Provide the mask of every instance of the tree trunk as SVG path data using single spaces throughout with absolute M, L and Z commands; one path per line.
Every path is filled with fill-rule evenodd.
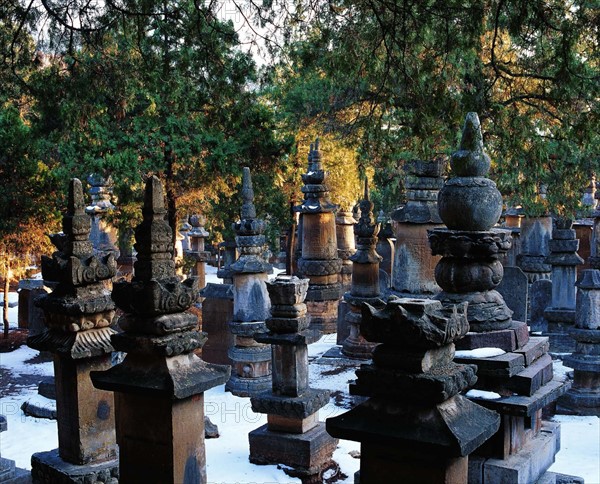
M 9 322 L 8 318 L 9 302 L 9 298 L 10 280 L 9 275 L 10 269 L 7 261 L 5 266 L 6 270 L 5 272 L 4 295 L 3 313 L 4 333 L 4 338 L 7 339 L 9 334 Z

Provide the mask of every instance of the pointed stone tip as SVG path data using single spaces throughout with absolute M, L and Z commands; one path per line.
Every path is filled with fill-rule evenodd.
M 364 189 L 364 200 L 369 201 L 369 191 L 368 178 L 369 177 L 365 176 Z
M 85 205 L 84 197 L 83 192 L 83 187 L 81 181 L 76 178 L 72 178 L 69 185 L 68 208 L 69 213 L 83 212 Z
M 160 180 L 157 176 L 153 175 L 147 179 L 146 184 L 144 203 L 144 207 L 153 211 L 164 210 L 164 200 L 162 184 Z
M 315 151 L 319 151 L 320 147 L 320 138 L 317 136 L 315 139 L 314 145 L 314 149 Z
M 480 122 L 477 112 L 469 112 L 466 117 L 459 150 L 476 151 L 483 151 L 483 141 Z

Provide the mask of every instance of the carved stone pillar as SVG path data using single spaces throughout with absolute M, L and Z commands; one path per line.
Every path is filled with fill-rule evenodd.
M 198 295 L 198 287 L 196 278 L 189 278 L 182 283 L 176 276 L 173 255 L 172 231 L 165 219 L 166 214 L 162 186 L 158 178 L 150 177 L 146 184 L 142 223 L 135 230 L 137 257 L 133 282 L 115 282 L 112 297 L 124 314 L 118 321 L 123 333 L 113 335 L 112 342 L 115 348 L 128 354 L 123 362 L 105 371 L 90 372 L 94 387 L 115 392 L 117 431 L 121 483 L 156 482 L 171 484 L 186 482 L 206 483 L 204 435 L 203 394 L 208 389 L 225 382 L 229 376 L 229 367 L 204 363 L 194 352 L 205 343 L 207 336 L 197 330 L 198 320 L 194 314 L 186 311 L 195 302 Z
M 192 270 L 192 275 L 198 278 L 198 285 L 201 291 L 206 285 L 206 277 L 205 266 L 210 257 L 210 253 L 205 250 L 205 239 L 209 237 L 209 233 L 205 230 L 204 225 L 206 222 L 206 218 L 202 215 L 196 214 L 189 217 L 189 222 L 192 228 L 188 233 L 188 236 L 190 240 L 190 246 L 189 251 L 185 254 L 187 255 L 195 260 L 195 264 Z
M 27 342 L 30 347 L 54 353 L 54 363 L 59 449 L 47 452 L 37 453 L 32 456 L 32 478 L 35 483 L 61 482 L 65 475 L 74 482 L 78 479 L 94 482 L 118 477 L 117 448 L 115 437 L 114 405 L 112 393 L 93 388 L 90 379 L 90 371 L 108 369 L 111 363 L 114 305 L 104 283 L 116 274 L 116 261 L 113 253 L 94 255 L 94 249 L 90 240 L 91 220 L 84 210 L 85 206 L 82 185 L 77 178 L 70 182 L 67 213 L 63 218 L 63 233 L 50 236 L 57 249 L 52 258 L 42 257 L 42 272 L 44 279 L 59 282 L 54 291 L 39 297 L 37 304 L 43 309 L 46 328 L 44 332 L 29 337 Z

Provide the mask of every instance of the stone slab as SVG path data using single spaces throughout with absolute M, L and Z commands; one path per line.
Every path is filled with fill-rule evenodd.
M 524 370 L 525 364 L 523 355 L 510 352 L 495 357 L 481 358 L 455 357 L 454 362 L 461 364 L 475 364 L 477 367 L 477 372 L 478 376 L 500 377 L 510 378 Z
M 543 386 L 531 396 L 521 395 L 508 396 L 493 400 L 476 397 L 468 397 L 474 402 L 480 405 L 503 414 L 519 416 L 531 416 L 538 410 L 554 402 L 570 388 L 571 383 L 567 381 L 565 377 L 555 376 L 552 381 Z
M 321 422 L 314 428 L 302 434 L 296 434 L 271 431 L 264 425 L 249 433 L 250 463 L 261 465 L 274 464 L 281 464 L 292 468 L 291 475 L 300 476 L 310 476 L 319 475 L 331 459 L 333 452 L 337 446 L 338 440 L 330 436 L 325 429 L 325 424 Z
M 462 338 L 455 342 L 456 350 L 467 350 L 481 348 L 499 348 L 507 352 L 511 352 L 518 348 L 527 344 L 529 340 L 527 325 L 523 322 L 513 321 L 510 327 L 504 330 L 481 332 L 482 333 L 473 332 L 469 332 Z
M 71 464 L 62 460 L 59 456 L 57 448 L 51 451 L 32 454 L 32 468 L 31 475 L 34 484 L 83 484 L 101 482 L 105 484 L 117 484 L 119 476 L 119 463 L 117 459 L 96 464 L 80 465 Z
M 351 358 L 343 354 L 341 346 L 333 346 L 326 351 L 323 355 L 314 361 L 314 363 L 322 365 L 328 365 L 340 367 L 357 367 L 363 364 L 370 364 L 371 360 Z
M 569 475 L 558 473 L 548 471 L 541 476 L 535 484 L 584 484 L 584 479 L 577 476 Z
M 550 346 L 549 341 L 547 337 L 531 337 L 527 344 L 513 351 L 515 353 L 523 355 L 525 363 L 525 366 L 529 366 L 537 359 L 549 351 Z
M 350 311 L 349 304 L 345 301 L 341 300 L 338 307 L 337 325 L 337 329 L 336 344 L 341 345 L 350 334 L 350 326 L 346 320 L 346 314 Z
M 505 459 L 485 459 L 480 457 L 470 456 L 469 463 L 469 484 L 536 483 L 552 464 L 560 447 L 560 424 L 545 421 L 542 430 L 536 437 L 532 439 L 518 452 Z
M 530 294 L 530 321 L 531 331 L 534 332 L 543 331 L 547 329 L 547 321 L 545 320 L 544 313 L 545 309 L 551 305 L 552 299 L 552 281 L 545 279 L 541 279 L 532 283 Z
M 54 375 L 50 377 L 46 377 L 42 379 L 38 385 L 38 394 L 39 394 L 49 399 L 56 400 L 56 393 L 55 380 Z
M 271 391 L 266 391 L 256 394 L 251 397 L 252 410 L 257 413 L 275 414 L 291 418 L 306 418 L 316 412 L 329 402 L 330 394 L 329 390 L 315 389 L 310 388 L 300 396 L 296 397 L 285 396 L 273 394 Z
M 524 272 L 518 267 L 505 266 L 504 273 L 501 283 L 495 288 L 503 297 L 507 305 L 513 312 L 512 319 L 516 321 L 527 322 L 528 291 L 528 279 Z
M 499 394 L 514 393 L 531 396 L 544 385 L 551 381 L 553 377 L 552 367 L 552 358 L 547 353 L 537 360 L 532 364 L 516 375 L 510 378 L 490 378 L 480 375 L 475 388 L 498 392 Z

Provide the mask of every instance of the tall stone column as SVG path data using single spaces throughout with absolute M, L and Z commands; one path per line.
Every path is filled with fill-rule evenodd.
M 379 264 L 382 259 L 376 251 L 377 236 L 381 226 L 374 221 L 373 211 L 373 204 L 369 199 L 368 182 L 365 178 L 365 189 L 364 198 L 360 203 L 361 216 L 358 223 L 353 227 L 357 240 L 357 250 L 351 258 L 353 264 L 352 283 L 350 291 L 344 294 L 344 298 L 350 309 L 346 316 L 346 320 L 351 332 L 342 345 L 342 353 L 349 358 L 370 359 L 375 345 L 367 341 L 361 334 L 360 327 L 362 319 L 361 312 L 362 303 L 368 303 L 375 307 L 379 308 L 383 306 L 379 282 Z
M 209 259 L 210 253 L 205 250 L 205 239 L 209 237 L 209 233 L 205 230 L 204 225 L 206 222 L 206 217 L 199 214 L 195 214 L 189 217 L 189 222 L 191 226 L 191 230 L 187 233 L 190 240 L 190 250 L 185 254 L 192 258 L 195 260 L 195 264 L 192 270 L 192 275 L 198 278 L 198 285 L 201 291 L 206 285 L 206 274 L 205 270 L 206 263 Z
M 600 416 L 600 270 L 585 270 L 577 284 L 578 290 L 577 295 L 576 318 L 575 326 L 569 330 L 569 335 L 576 341 L 576 347 L 574 352 L 564 358 L 564 364 L 574 369 L 574 378 L 572 388 L 559 399 L 557 410 L 561 413 L 566 413 L 580 415 L 593 415 Z
M 166 214 L 162 185 L 157 177 L 150 177 L 146 183 L 142 222 L 135 230 L 137 257 L 134 280 L 114 283 L 112 298 L 124 314 L 118 321 L 123 332 L 112 336 L 112 342 L 115 348 L 128 354 L 123 362 L 105 371 L 91 372 L 91 379 L 96 388 L 115 392 L 117 429 L 117 440 L 119 447 L 120 483 L 158 482 L 168 484 L 179 484 L 185 482 L 206 483 L 204 435 L 204 392 L 209 389 L 226 381 L 229 376 L 229 367 L 204 363 L 193 351 L 201 348 L 207 338 L 206 333 L 197 332 L 198 318 L 192 313 L 187 311 L 198 296 L 197 280 L 191 277 L 182 283 L 175 274 L 174 249 L 171 229 L 165 219 Z
M 352 264 L 351 257 L 356 251 L 353 227 L 355 223 L 352 212 L 339 210 L 336 215 L 335 221 L 336 225 L 336 234 L 338 250 L 338 256 L 342 261 L 342 266 L 340 271 L 339 280 L 341 286 L 341 290 L 345 292 L 350 289 L 352 278 Z
M 366 304 L 363 310 L 361 328 L 363 336 L 370 342 L 381 343 L 373 352 L 373 364 L 360 366 L 356 382 L 350 385 L 350 394 L 371 397 L 343 415 L 325 420 L 327 431 L 334 437 L 361 442 L 359 482 L 365 484 L 389 482 L 467 483 L 469 454 L 498 430 L 499 418 L 497 414 L 471 402 L 461 395 L 461 391 L 474 384 L 477 379 L 475 366 L 453 364 L 454 343 L 469 330 L 464 304 L 445 309 L 439 301 L 423 299 L 403 299 L 391 297 L 384 308 L 378 311 Z
M 283 464 L 287 474 L 302 477 L 304 483 L 323 481 L 322 474 L 330 462 L 338 441 L 327 434 L 324 423 L 318 421 L 318 410 L 329 402 L 329 391 L 312 389 L 308 386 L 308 355 L 306 333 L 309 324 L 304 303 L 309 281 L 292 276 L 280 276 L 267 286 L 271 300 L 271 317 L 266 320 L 267 332 L 256 334 L 254 338 L 263 343 L 272 345 L 272 363 L 273 371 L 272 390 L 251 397 L 253 411 L 267 414 L 267 424 L 249 433 L 250 451 L 250 462 L 257 464 Z
M 438 159 L 429 162 L 417 160 L 407 163 L 408 174 L 406 180 L 407 196 L 408 200 L 406 204 L 392 214 L 392 227 L 396 238 L 392 284 L 393 291 L 400 295 L 408 297 L 430 297 L 440 291 L 434 279 L 434 269 L 440 257 L 431 254 L 428 243 L 427 231 L 441 226 L 441 220 L 438 213 L 438 192 L 442 188 L 444 181 L 442 176 L 444 168 L 444 160 Z
M 579 246 L 579 241 L 576 237 L 575 231 L 572 227 L 572 219 L 556 218 L 553 225 L 552 238 L 549 242 L 550 254 L 545 260 L 545 264 L 550 264 L 552 268 L 552 301 L 544 312 L 544 316 L 548 323 L 547 331 L 543 332 L 550 337 L 550 345 L 553 352 L 559 353 L 570 352 L 574 350 L 574 342 L 567 334 L 568 329 L 575 323 L 576 315 L 576 292 L 577 266 L 583 263 L 583 259 L 576 252 Z
M 57 249 L 50 258 L 42 257 L 42 272 L 44 279 L 59 282 L 53 291 L 38 298 L 37 304 L 42 308 L 47 329 L 43 332 L 29 337 L 27 343 L 33 348 L 54 353 L 54 365 L 59 449 L 32 455 L 32 478 L 35 483 L 82 482 L 116 482 L 118 469 L 113 397 L 110 392 L 95 389 L 90 382 L 90 371 L 110 369 L 112 352 L 111 337 L 115 332 L 111 327 L 116 308 L 103 284 L 115 275 L 117 268 L 114 253 L 94 255 L 94 248 L 90 240 L 91 220 L 84 210 L 85 206 L 82 184 L 77 178 L 70 181 L 67 211 L 63 218 L 63 233 L 52 235 L 51 240 Z
M 337 278 L 343 264 L 338 254 L 334 211 L 337 207 L 329 201 L 329 189 L 326 183 L 327 173 L 323 169 L 322 154 L 319 148 L 319 138 L 311 146 L 308 158 L 308 172 L 302 175 L 304 200 L 296 209 L 301 215 L 299 234 L 301 241 L 302 255 L 298 262 L 298 271 L 301 276 L 310 278 L 306 302 L 311 319 L 311 330 L 315 341 L 322 334 L 336 333 L 339 300 L 342 288 Z
M 502 199 L 494 183 L 486 177 L 492 161 L 484 150 L 479 120 L 476 113 L 469 113 L 466 118 L 460 147 L 451 157 L 452 170 L 456 177 L 448 179 L 440 193 L 438 205 L 441 218 L 448 228 L 430 231 L 431 251 L 443 256 L 436 268 L 436 279 L 443 291 L 436 297 L 448 310 L 457 304 L 467 303 L 467 317 L 470 329 L 464 337 L 456 342 L 455 363 L 478 365 L 476 389 L 493 393 L 467 395 L 472 401 L 499 413 L 501 417 L 500 429 L 469 458 L 469 482 L 486 483 L 508 482 L 535 483 L 552 463 L 560 445 L 558 424 L 541 421 L 542 409 L 565 392 L 567 387 L 562 379 L 553 379 L 552 360 L 548 353 L 548 339 L 543 337 L 529 338 L 526 322 L 512 321 L 512 314 L 496 288 L 503 279 L 503 267 L 500 260 L 511 245 L 510 230 L 492 228 L 501 215 Z
M 249 396 L 268 389 L 271 385 L 271 359 L 269 346 L 258 342 L 254 339 L 253 334 L 265 331 L 265 321 L 269 314 L 270 303 L 265 284 L 272 266 L 261 257 L 265 241 L 264 233 L 265 225 L 263 220 L 257 218 L 254 202 L 254 195 L 249 167 L 243 167 L 242 204 L 240 220 L 232 225 L 236 235 L 236 244 L 240 251 L 239 259 L 230 266 L 233 278 L 233 320 L 228 324 L 234 336 L 234 345 L 229 352 L 232 363 L 232 374 L 226 385 L 226 390 L 238 396 Z

